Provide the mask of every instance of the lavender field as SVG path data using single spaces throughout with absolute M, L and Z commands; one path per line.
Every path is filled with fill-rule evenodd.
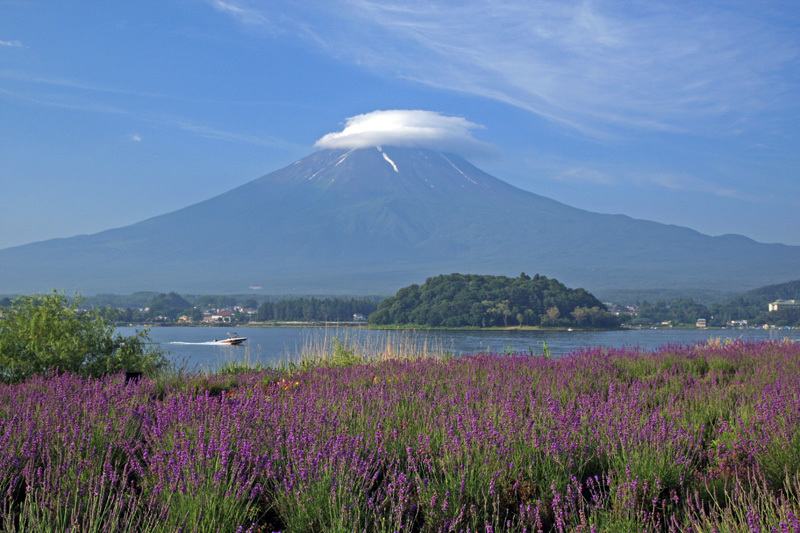
M 51 375 L 0 388 L 0 531 L 164 531 L 419 532 L 580 531 L 800 532 L 800 343 L 731 341 L 688 346 L 669 346 L 650 352 L 627 349 L 583 349 L 558 358 L 527 354 L 479 354 L 470 357 L 368 360 L 358 358 L 279 369 L 228 369 L 212 375 L 176 372 L 125 383 L 123 374 L 96 379 Z

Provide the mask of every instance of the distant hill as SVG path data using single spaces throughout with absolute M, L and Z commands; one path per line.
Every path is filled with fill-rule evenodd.
M 800 279 L 784 283 L 768 285 L 751 290 L 737 296 L 728 299 L 719 305 L 711 306 L 711 310 L 722 319 L 743 319 L 748 320 L 759 319 L 760 322 L 769 323 L 769 319 L 768 304 L 779 299 L 790 300 L 800 300 Z M 772 315 L 773 318 L 779 315 Z
M 778 299 L 793 300 L 800 300 L 800 280 L 796 280 L 783 283 L 770 285 L 748 291 L 739 297 L 746 301 L 765 305 Z
M 732 293 L 800 277 L 800 247 L 759 243 L 738 235 L 711 237 L 690 229 L 614 215 L 587 212 L 514 187 L 487 174 L 456 155 L 426 150 L 388 147 L 351 150 L 322 150 L 289 166 L 203 202 L 135 224 L 94 234 L 51 240 L 0 250 L 0 294 L 40 292 L 58 288 L 85 294 L 145 291 L 197 294 L 258 292 L 268 294 L 393 294 L 398 288 L 443 272 L 477 272 L 504 276 L 522 271 L 547 273 L 570 286 L 582 286 L 597 294 L 617 290 L 676 290 L 688 295 L 695 291 Z
M 786 308 L 773 312 L 768 312 L 768 304 L 779 299 L 790 300 L 800 300 L 800 279 L 790 282 L 765 286 L 743 293 L 719 303 L 715 303 L 707 307 L 691 299 L 676 298 L 671 300 L 663 299 L 651 301 L 641 301 L 639 316 L 632 323 L 637 324 L 657 324 L 664 321 L 670 321 L 674 324 L 693 324 L 699 318 L 705 318 L 713 325 L 727 325 L 731 321 L 749 321 L 750 325 L 773 324 L 784 326 L 800 326 L 800 308 Z
M 606 312 L 605 306 L 585 289 L 571 289 L 554 279 L 536 275 L 532 278 L 523 273 L 517 279 L 503 276 L 451 274 L 429 278 L 421 285 L 414 284 L 400 289 L 395 296 L 384 299 L 369 319 L 369 323 L 377 325 L 417 325 L 449 328 L 468 327 L 551 326 L 582 326 L 604 328 L 619 326 L 618 318 Z

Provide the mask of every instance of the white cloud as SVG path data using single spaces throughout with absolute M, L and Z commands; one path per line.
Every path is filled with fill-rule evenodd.
M 337 148 L 350 149 L 384 145 L 389 146 L 418 147 L 473 155 L 494 152 L 489 145 L 475 139 L 470 132 L 483 127 L 460 117 L 446 116 L 436 112 L 420 110 L 380 110 L 348 118 L 342 131 L 327 134 L 316 142 L 315 146 L 321 148 Z
M 142 137 L 138 134 L 137 133 L 133 133 L 128 136 L 128 137 L 130 141 L 135 142 L 140 142 L 142 141 Z
M 0 40 L 0 46 L 13 47 L 23 47 L 23 45 L 20 41 L 16 40 L 10 41 Z

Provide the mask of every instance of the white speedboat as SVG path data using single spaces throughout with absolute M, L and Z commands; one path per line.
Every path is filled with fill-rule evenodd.
M 232 333 L 228 333 L 228 338 L 220 340 L 215 339 L 214 343 L 215 342 L 228 345 L 240 345 L 248 339 L 245 337 L 240 337 L 234 332 L 230 332 Z

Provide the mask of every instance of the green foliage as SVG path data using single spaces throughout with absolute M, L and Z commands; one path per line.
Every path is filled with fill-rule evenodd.
M 348 346 L 342 343 L 338 338 L 333 338 L 334 352 L 332 360 L 332 364 L 339 366 L 350 366 L 364 362 L 363 358 L 357 355 L 354 348 Z
M 150 316 L 163 316 L 175 320 L 181 312 L 192 308 L 192 306 L 188 301 L 178 294 L 173 291 L 168 294 L 161 293 L 152 298 L 149 304 L 149 312 Z
M 792 308 L 781 308 L 775 311 L 762 313 L 753 320 L 756 325 L 761 324 L 768 324 L 775 325 L 779 327 L 794 326 L 800 326 L 800 308 L 794 307 Z
M 316 367 L 346 367 L 366 363 L 367 357 L 359 353 L 354 345 L 349 344 L 346 339 L 343 343 L 340 339 L 334 337 L 329 345 L 330 351 L 323 352 L 313 351 L 305 354 L 298 364 L 290 363 L 286 369 L 292 371 L 297 369 L 306 370 Z
M 545 357 L 549 358 L 551 357 L 551 353 L 550 349 L 547 345 L 546 341 L 543 338 L 542 343 L 542 353 L 543 353 Z
M 634 324 L 651 324 L 669 321 L 676 325 L 682 324 L 687 325 L 694 325 L 699 318 L 703 318 L 710 321 L 712 315 L 707 307 L 690 299 L 683 299 L 679 298 L 674 300 L 668 305 L 664 300 L 660 300 L 652 304 L 645 302 L 641 304 L 639 314 L 636 320 L 633 321 Z
M 313 298 L 299 298 L 265 302 L 259 307 L 257 317 L 258 321 L 353 321 L 353 314 L 360 314 L 366 317 L 376 310 L 378 305 L 374 299 L 365 298 L 361 299 L 354 299 L 326 298 L 321 300 Z
M 128 295 L 106 294 L 107 293 L 93 295 L 85 298 L 81 301 L 86 307 L 93 308 L 99 307 L 122 308 L 142 308 L 147 307 L 152 300 L 158 293 L 146 291 L 140 291 Z
M 619 326 L 618 318 L 611 315 L 600 301 L 584 289 L 570 289 L 556 280 L 537 275 L 532 278 L 523 273 L 517 279 L 503 276 L 451 274 L 428 278 L 422 286 L 413 285 L 400 289 L 395 296 L 383 300 L 369 319 L 370 323 L 379 325 L 396 324 L 413 324 L 437 327 L 482 327 L 543 326 L 611 328 Z
M 239 299 L 235 296 L 231 295 L 201 295 L 196 298 L 196 305 L 201 307 L 216 308 L 228 308 L 237 304 Z
M 800 279 L 788 282 L 761 287 L 744 293 L 741 297 L 746 301 L 751 301 L 764 304 L 780 299 L 800 299 Z
M 150 348 L 150 341 L 146 330 L 127 337 L 114 333 L 113 329 L 98 311 L 82 311 L 79 307 L 80 299 L 69 300 L 65 295 L 55 292 L 48 295 L 26 296 L 15 299 L 11 307 L 3 309 L 0 324 L 0 381 L 15 382 L 50 369 L 92 376 L 124 371 L 151 371 L 164 365 L 166 360 L 162 351 Z

